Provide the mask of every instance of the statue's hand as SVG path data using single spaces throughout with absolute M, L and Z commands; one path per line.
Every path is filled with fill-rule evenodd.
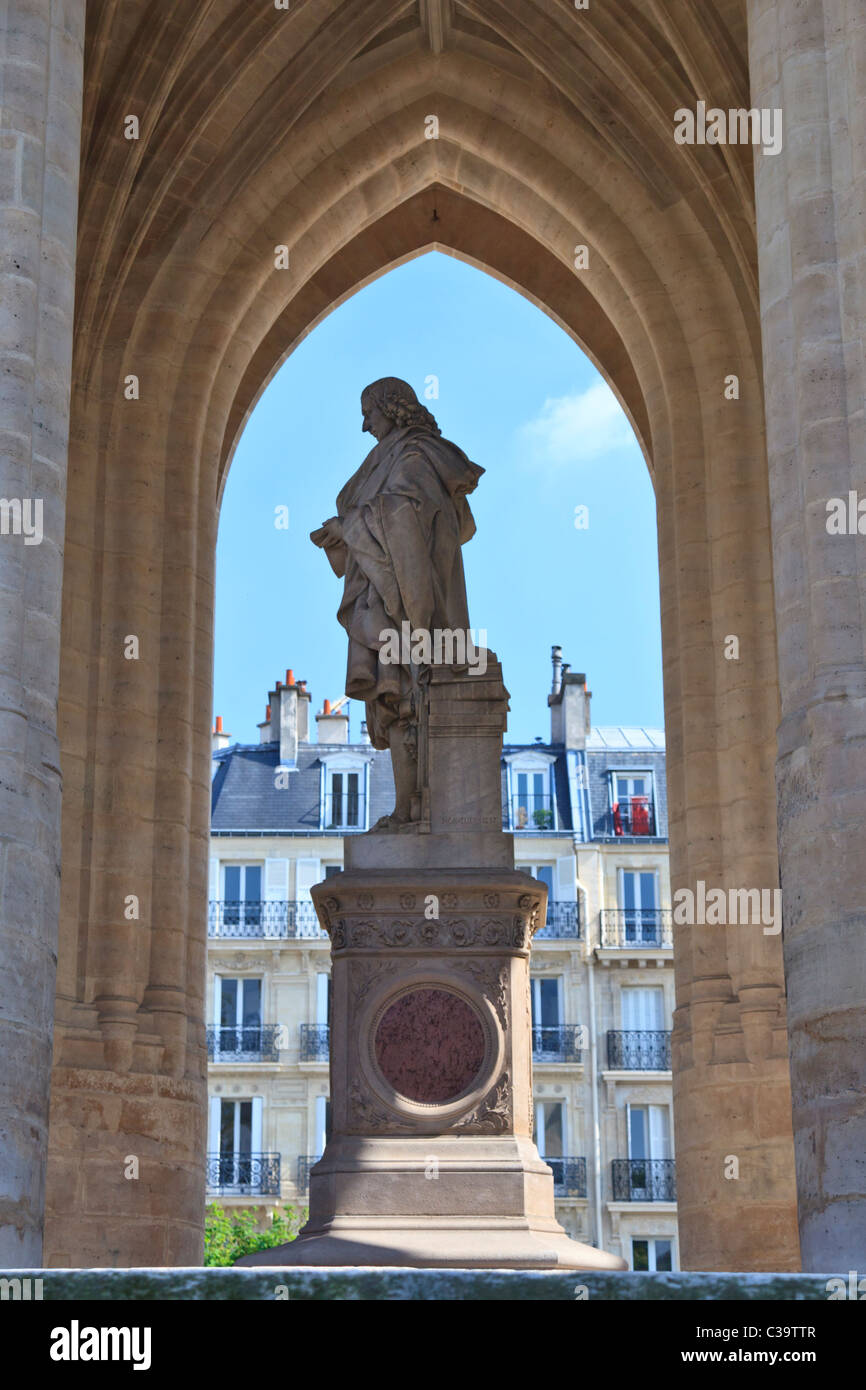
M 343 541 L 342 525 L 338 517 L 333 517 L 323 523 L 322 527 L 310 533 L 310 539 L 318 546 L 324 547 L 339 544 Z
M 325 522 L 322 527 L 310 533 L 310 539 L 316 545 L 325 549 L 326 556 L 335 574 L 340 578 L 345 576 L 348 563 L 348 552 L 343 538 L 342 527 L 339 518 L 335 517 Z

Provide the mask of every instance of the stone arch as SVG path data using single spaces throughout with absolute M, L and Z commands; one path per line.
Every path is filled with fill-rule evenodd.
M 57 1260 L 74 1248 L 77 1263 L 195 1263 L 200 1235 L 205 1063 L 203 1016 L 213 562 L 220 481 L 253 401 L 283 355 L 337 302 L 384 268 L 434 242 L 497 273 L 541 304 L 587 350 L 624 402 L 653 473 L 658 501 L 673 882 L 777 885 L 772 762 L 778 703 L 753 216 L 748 155 L 735 147 L 677 148 L 670 139 L 671 111 L 709 83 L 722 104 L 747 90 L 739 3 L 717 4 L 705 30 L 687 8 L 608 6 L 578 43 L 553 3 L 423 5 L 425 50 L 407 3 L 308 0 L 276 28 L 271 15 L 183 3 L 128 34 L 113 2 L 90 15 L 72 408 L 61 688 L 64 859 L 49 1196 L 49 1246 Z M 696 928 L 677 938 L 676 1111 L 683 1263 L 696 1267 L 785 1269 L 797 1263 L 781 953 L 776 938 Z M 715 1138 L 723 1117 L 726 1149 L 751 1153 L 755 1177 L 731 1193 Z M 136 1132 L 153 1180 L 124 1184 L 120 1163 Z M 756 656 L 746 671 L 722 660 L 723 637 L 735 631 Z M 142 108 L 142 139 L 133 150 L 119 133 L 122 112 Z M 128 892 L 141 897 L 142 920 L 126 923 L 120 905 Z M 722 395 L 729 371 L 741 379 L 737 410 Z M 273 270 L 273 245 L 290 245 L 290 271 Z M 127 662 L 121 639 L 139 635 L 143 660 Z M 424 117 L 440 109 L 440 139 L 425 139 Z M 590 246 L 589 271 L 573 270 L 575 244 Z M 122 381 L 137 374 L 141 398 L 126 401 Z M 86 1148 L 87 1123 L 95 1123 L 100 1144 Z

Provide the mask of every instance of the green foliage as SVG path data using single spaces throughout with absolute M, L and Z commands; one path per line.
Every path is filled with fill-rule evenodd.
M 295 1239 L 306 1217 L 306 1211 L 297 1212 L 294 1207 L 285 1207 L 282 1212 L 274 1213 L 266 1230 L 256 1230 L 257 1217 L 255 1211 L 244 1209 L 233 1209 L 229 1214 L 217 1203 L 206 1207 L 204 1266 L 230 1266 L 243 1255 L 267 1249 Z

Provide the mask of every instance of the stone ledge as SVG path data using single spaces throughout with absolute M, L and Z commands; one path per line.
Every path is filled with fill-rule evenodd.
M 84 1269 L 24 1269 L 0 1271 L 0 1279 L 43 1280 L 43 1301 L 269 1301 L 280 1298 L 297 1301 L 574 1301 L 576 1286 L 586 1289 L 589 1301 L 828 1301 L 827 1281 L 832 1274 L 682 1272 L 678 1273 L 600 1273 L 485 1270 L 335 1268 L 323 1269 L 287 1266 L 266 1269 L 200 1268 Z M 847 1273 L 840 1276 L 847 1285 Z

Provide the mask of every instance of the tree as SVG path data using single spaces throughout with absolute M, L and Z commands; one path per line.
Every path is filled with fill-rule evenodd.
M 216 1203 L 206 1207 L 204 1266 L 230 1266 L 243 1255 L 267 1249 L 295 1239 L 306 1217 L 306 1210 L 299 1212 L 292 1206 L 272 1215 L 267 1230 L 261 1231 L 256 1229 L 257 1216 L 253 1210 L 237 1209 L 228 1214 Z

